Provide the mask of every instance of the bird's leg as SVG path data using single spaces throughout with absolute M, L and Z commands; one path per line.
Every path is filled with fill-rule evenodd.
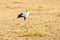
M 26 20 L 26 17 L 24 17 L 24 20 Z

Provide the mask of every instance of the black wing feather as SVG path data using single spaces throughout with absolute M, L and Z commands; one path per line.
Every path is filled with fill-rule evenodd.
M 17 18 L 18 18 L 22 17 L 23 13 L 20 13 Z

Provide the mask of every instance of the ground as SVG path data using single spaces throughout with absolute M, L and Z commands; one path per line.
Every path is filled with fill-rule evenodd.
M 0 0 L 0 40 L 60 40 L 60 0 Z M 26 20 L 22 20 L 24 19 L 22 18 L 17 19 L 18 14 L 22 13 L 20 12 L 26 12 L 24 11 L 29 10 L 30 11 L 30 15 L 28 16 Z

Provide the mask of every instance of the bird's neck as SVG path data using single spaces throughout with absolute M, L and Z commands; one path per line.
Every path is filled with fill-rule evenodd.
M 29 14 L 29 11 L 25 12 L 28 14 Z

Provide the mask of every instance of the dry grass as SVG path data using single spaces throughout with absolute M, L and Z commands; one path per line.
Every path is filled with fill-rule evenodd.
M 53 1 L 49 0 L 44 0 L 46 1 L 42 0 L 36 0 L 38 1 L 34 0 L 0 0 L 0 40 L 60 40 L 60 4 L 59 6 L 60 2 L 59 0 L 51 0 Z M 30 14 L 28 18 L 27 16 L 27 20 L 24 21 L 23 18 L 17 19 L 18 14 L 22 13 L 20 12 L 25 12 L 25 10 L 29 10 L 30 12 Z

